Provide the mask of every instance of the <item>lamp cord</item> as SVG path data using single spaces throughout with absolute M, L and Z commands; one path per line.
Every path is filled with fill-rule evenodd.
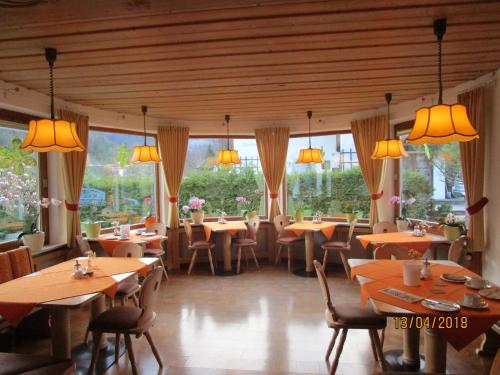
M 230 120 L 228 115 L 227 114 L 225 118 L 226 122 L 227 134 L 226 138 L 227 142 L 227 150 L 229 150 L 229 122 Z
M 309 149 L 311 149 L 311 122 L 312 112 L 310 111 L 307 112 L 308 120 L 308 125 L 309 141 Z
M 53 62 L 49 62 L 49 72 L 50 86 L 51 106 L 51 120 L 53 120 L 55 119 L 54 102 L 54 85 L 53 66 Z
M 391 138 L 390 137 L 390 100 L 388 100 L 387 103 L 388 107 L 387 108 L 387 139 Z
M 442 79 L 442 37 L 438 37 L 438 70 L 439 90 L 439 95 L 438 104 L 442 104 L 443 94 L 442 95 L 443 90 Z
M 148 145 L 147 144 L 146 139 L 146 113 L 144 110 L 143 115 L 143 121 L 144 137 L 144 146 Z

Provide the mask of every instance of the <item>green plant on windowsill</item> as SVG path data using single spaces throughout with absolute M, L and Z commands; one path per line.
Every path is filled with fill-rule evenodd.
M 85 232 L 86 236 L 90 238 L 96 238 L 100 235 L 101 227 L 101 221 L 97 221 L 97 201 L 91 201 L 89 207 L 89 215 L 87 219 L 81 223 L 82 231 Z
M 465 223 L 457 219 L 457 218 L 454 214 L 450 212 L 444 219 L 440 220 L 440 223 L 443 224 L 443 228 L 445 237 L 451 242 L 455 240 L 461 236 L 467 233 L 467 229 L 466 228 Z

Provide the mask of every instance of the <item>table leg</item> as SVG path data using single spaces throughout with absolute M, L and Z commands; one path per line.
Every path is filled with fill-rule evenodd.
M 231 266 L 231 235 L 228 231 L 224 231 L 223 246 L 224 255 L 223 253 L 224 267 L 224 271 L 231 271 L 232 267 Z
M 424 331 L 424 340 L 425 362 L 425 371 L 429 373 L 446 373 L 446 360 L 447 340 L 440 334 L 438 329 L 425 328 Z
M 53 356 L 60 358 L 71 358 L 71 347 L 70 324 L 70 317 L 69 310 L 64 308 L 51 308 L 50 311 L 51 335 L 52 337 L 52 352 Z
M 106 310 L 105 297 L 104 295 L 100 295 L 100 296 L 96 298 L 92 301 L 91 308 L 91 318 L 93 319 Z M 100 339 L 99 346 L 101 349 L 106 348 L 107 344 L 107 336 L 106 334 L 102 334 Z M 95 343 L 95 335 L 93 335 L 93 340 Z
M 411 327 L 403 330 L 403 363 L 410 367 L 415 367 L 419 368 L 420 364 L 419 342 L 420 340 L 420 330 L 414 327 Z
M 313 262 L 314 258 L 314 231 L 305 231 L 305 260 L 306 266 L 304 270 L 304 268 L 295 270 L 293 274 L 304 277 L 316 277 L 316 273 L 315 271 Z

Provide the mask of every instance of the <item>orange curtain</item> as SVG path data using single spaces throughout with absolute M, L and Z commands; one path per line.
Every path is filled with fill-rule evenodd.
M 385 160 L 372 159 L 371 156 L 375 147 L 376 141 L 387 138 L 387 119 L 386 114 L 374 117 L 360 120 L 355 120 L 351 122 L 351 129 L 353 137 L 361 171 L 365 182 L 372 197 L 370 209 L 370 225 L 375 225 L 378 221 L 378 216 L 376 200 L 381 197 L 380 190 L 383 183 L 383 176 L 385 168 Z
M 74 151 L 63 153 L 64 183 L 67 213 L 67 243 L 68 247 L 76 247 L 76 240 L 75 236 L 81 234 L 79 203 L 83 182 L 87 157 L 88 136 L 89 128 L 88 124 L 89 117 L 65 110 L 59 110 L 59 117 L 68 121 L 75 122 L 78 136 L 86 150 L 79 152 Z
M 162 164 L 166 182 L 169 199 L 167 221 L 168 227 L 174 229 L 179 227 L 178 195 L 182 180 L 187 151 L 189 136 L 189 128 L 183 127 L 168 126 L 166 127 L 159 127 L 158 132 L 158 141 L 162 160 Z
M 260 160 L 264 175 L 270 194 L 270 206 L 268 216 L 271 223 L 275 216 L 280 215 L 280 210 L 278 198 L 279 196 L 279 189 L 284 177 L 289 139 L 289 128 L 276 127 L 276 128 L 255 129 L 256 139 Z
M 460 151 L 464 185 L 466 194 L 467 206 L 472 206 L 483 198 L 484 188 L 485 139 L 484 108 L 484 89 L 480 87 L 467 92 L 463 93 L 458 96 L 458 102 L 466 106 L 468 115 L 480 138 L 467 142 L 460 142 Z M 475 251 L 483 251 L 485 243 L 484 222 L 484 210 L 480 209 L 477 213 L 471 215 L 468 219 L 468 236 L 470 239 L 470 248 Z

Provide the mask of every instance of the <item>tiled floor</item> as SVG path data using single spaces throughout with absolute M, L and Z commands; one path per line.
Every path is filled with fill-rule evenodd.
M 324 309 L 317 280 L 298 277 L 288 273 L 284 267 L 278 268 L 266 266 L 259 272 L 251 268 L 239 276 L 231 277 L 214 277 L 208 275 L 208 268 L 200 264 L 189 278 L 183 273 L 172 273 L 169 283 L 164 282 L 156 308 L 158 319 L 152 333 L 165 363 L 163 371 L 159 370 L 145 338 L 132 340 L 141 374 L 275 374 L 292 373 L 323 374 L 327 372 L 323 358 L 331 333 L 324 323 L 323 313 Z M 371 374 L 378 369 L 374 362 L 367 331 L 349 331 L 337 374 L 358 375 Z M 448 370 L 453 373 L 472 375 L 487 374 L 491 360 L 478 359 L 473 351 L 480 344 L 477 340 L 461 352 L 448 347 Z M 337 269 L 329 272 L 328 277 L 334 300 L 359 302 L 359 288 L 357 283 L 346 280 L 343 270 Z M 72 313 L 73 343 L 82 342 L 88 311 L 82 310 Z M 390 320 L 384 350 L 401 348 L 402 333 L 394 329 Z M 18 343 L 23 351 L 50 353 L 50 340 L 39 340 L 34 346 Z M 122 356 L 118 365 L 109 370 L 107 375 L 130 374 L 130 369 L 127 356 Z

